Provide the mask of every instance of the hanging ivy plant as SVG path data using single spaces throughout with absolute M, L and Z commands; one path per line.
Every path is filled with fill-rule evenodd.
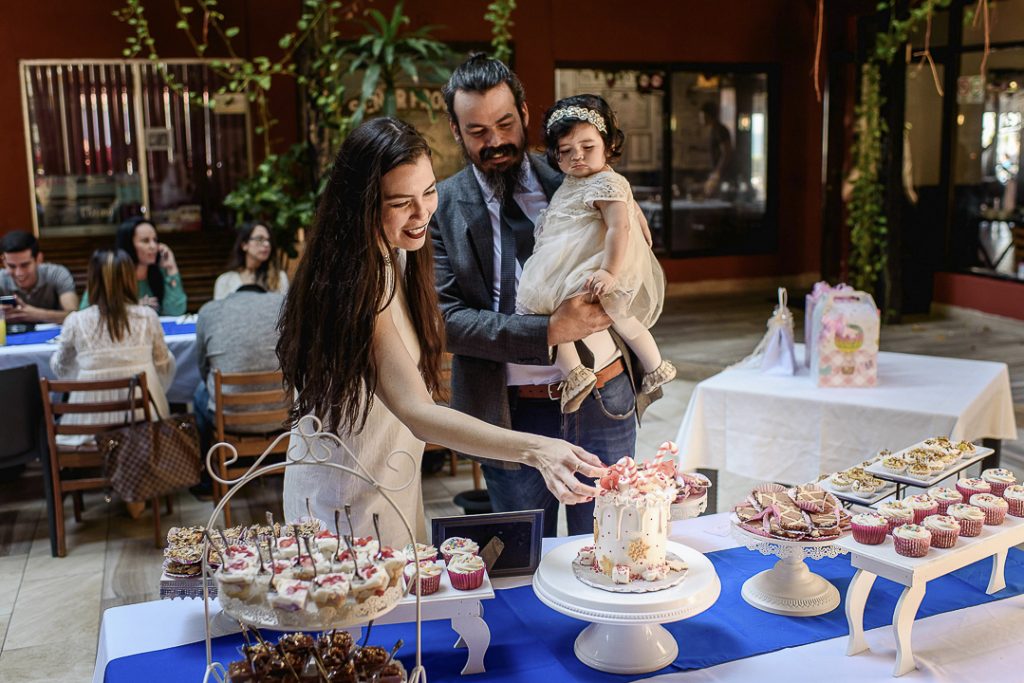
M 512 37 L 511 28 L 514 24 L 511 18 L 512 11 L 516 8 L 516 0 L 495 0 L 488 5 L 484 18 L 492 24 L 492 39 L 493 57 L 504 62 L 508 63 L 512 55 L 511 42 Z

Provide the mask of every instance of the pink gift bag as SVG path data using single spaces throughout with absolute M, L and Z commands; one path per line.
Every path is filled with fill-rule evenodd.
M 866 387 L 875 386 L 877 382 L 877 361 L 879 348 L 880 314 L 870 294 L 850 289 L 842 290 L 835 289 L 823 296 L 815 305 L 810 345 L 806 348 L 810 359 L 810 372 L 819 387 Z

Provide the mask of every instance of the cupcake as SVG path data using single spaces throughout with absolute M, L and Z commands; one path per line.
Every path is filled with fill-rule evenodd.
M 918 494 L 907 497 L 902 501 L 914 511 L 914 524 L 920 524 L 924 518 L 937 513 L 939 508 L 938 503 L 926 494 Z
M 990 493 L 982 493 L 971 496 L 969 503 L 981 509 L 985 514 L 985 525 L 1002 525 L 1008 510 L 1008 503 L 1003 499 Z
M 947 514 L 957 520 L 960 525 L 960 535 L 964 537 L 975 537 L 979 535 L 984 524 L 985 516 L 985 512 L 976 506 L 968 504 L 961 503 L 950 505 L 947 510 Z
M 1002 496 L 1003 492 L 1006 487 L 1016 483 L 1016 477 L 1010 470 L 1003 468 L 994 468 L 984 470 L 981 474 L 981 478 L 991 486 L 991 493 L 997 496 Z
M 433 561 L 437 559 L 438 554 L 437 550 L 434 546 L 416 543 L 414 549 L 412 544 L 407 544 L 404 549 L 404 554 L 408 563 L 416 561 Z
M 459 554 L 464 554 L 475 555 L 479 552 L 479 548 L 478 544 L 470 539 L 459 537 L 452 537 L 445 540 L 441 545 L 439 549 L 446 563 L 450 562 L 453 556 Z
M 829 484 L 833 490 L 842 492 L 843 491 L 847 491 L 851 488 L 852 480 L 844 472 L 836 472 L 829 477 Z
M 1003 499 L 1007 502 L 1009 514 L 1016 517 L 1024 517 L 1024 486 L 1015 484 L 1006 487 L 1003 492 Z
M 938 503 L 938 514 L 944 515 L 947 514 L 947 509 L 950 505 L 963 502 L 962 496 L 956 489 L 948 487 L 937 486 L 928 489 L 927 494 Z
M 980 478 L 962 478 L 957 481 L 956 486 L 957 490 L 962 494 L 964 502 L 968 502 L 972 495 L 982 493 L 991 493 L 991 484 Z
M 914 461 L 907 465 L 906 474 L 912 478 L 920 480 L 926 480 L 932 478 L 932 471 L 926 463 L 919 461 Z
M 931 534 L 931 546 L 937 548 L 950 548 L 954 546 L 960 533 L 960 526 L 957 520 L 950 516 L 935 514 L 924 518 L 923 525 Z
M 943 461 L 942 457 L 936 455 L 929 458 L 925 461 L 930 471 L 933 475 L 942 472 L 946 468 L 946 464 Z
M 852 516 L 851 527 L 854 539 L 858 542 L 869 545 L 877 545 L 883 542 L 888 531 L 888 522 L 887 518 L 879 514 L 873 513 L 863 513 Z
M 406 565 L 405 574 L 407 582 L 411 584 L 410 591 L 414 593 L 418 593 L 422 596 L 433 594 L 439 589 L 442 572 L 442 568 L 434 561 L 422 561 L 418 563 L 419 565 L 419 583 L 418 588 L 415 583 L 416 579 L 416 564 L 412 563 Z
M 447 566 L 448 573 L 453 587 L 459 590 L 474 590 L 482 585 L 485 572 L 485 565 L 482 559 L 475 555 L 461 553 L 453 555 Z
M 882 465 L 885 470 L 890 473 L 896 474 L 904 472 L 907 467 L 907 462 L 899 457 L 893 456 L 889 456 L 882 459 Z
M 853 481 L 851 487 L 852 493 L 862 496 L 873 494 L 881 481 L 874 478 L 866 478 L 864 479 L 858 479 Z
M 927 528 L 917 524 L 904 524 L 893 529 L 892 533 L 895 549 L 897 554 L 908 557 L 922 557 L 926 555 L 931 543 L 931 534 Z
M 888 531 L 892 531 L 896 527 L 908 523 L 912 523 L 914 519 L 914 510 L 902 501 L 894 501 L 885 503 L 878 506 L 878 512 L 881 516 L 885 517 L 888 523 Z

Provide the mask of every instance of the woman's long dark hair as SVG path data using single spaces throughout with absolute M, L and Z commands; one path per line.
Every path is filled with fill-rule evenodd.
M 128 305 L 137 303 L 137 283 L 134 264 L 129 253 L 119 249 L 112 250 L 101 249 L 93 252 L 88 265 L 87 278 L 87 291 L 90 303 L 98 308 L 99 314 L 98 324 L 100 328 L 105 326 L 111 340 L 115 342 L 120 342 L 129 331 Z
M 273 239 L 273 232 L 265 222 L 260 221 L 246 222 L 238 229 L 236 239 L 228 265 L 229 270 L 242 271 L 246 265 L 246 254 L 241 247 L 251 238 L 256 227 L 263 227 L 267 232 L 270 239 L 270 251 L 268 259 L 259 266 L 255 273 L 255 282 L 269 292 L 277 292 L 279 283 L 280 273 L 277 263 L 276 249 Z
M 431 151 L 423 138 L 411 125 L 393 118 L 377 118 L 362 124 L 345 139 L 338 152 L 279 322 L 280 337 L 276 348 L 287 388 L 298 392 L 292 411 L 292 421 L 311 413 L 323 419 L 326 426 L 341 432 L 358 432 L 365 424 L 376 390 L 378 374 L 372 346 L 377 315 L 389 304 L 395 293 L 387 271 L 396 268 L 383 231 L 381 185 L 383 176 L 400 165 L 413 163 Z M 444 333 L 435 290 L 432 248 L 429 238 L 422 249 L 407 254 L 404 282 L 410 315 L 421 348 L 420 369 L 429 391 L 438 390 Z
M 142 216 L 135 216 L 124 221 L 118 228 L 115 238 L 115 248 L 124 251 L 132 260 L 134 264 L 138 265 L 139 261 L 133 240 L 136 229 L 139 225 L 148 224 L 156 230 L 155 224 L 150 220 Z M 163 275 L 159 266 L 159 254 L 156 263 L 148 265 L 146 277 L 150 289 L 162 306 L 165 290 Z

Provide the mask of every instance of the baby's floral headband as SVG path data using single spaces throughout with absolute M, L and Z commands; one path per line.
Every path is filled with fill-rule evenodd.
M 549 132 L 553 125 L 559 121 L 565 119 L 575 119 L 588 122 L 595 126 L 600 132 L 607 134 L 607 128 L 604 119 L 597 111 L 590 109 L 574 105 L 557 109 L 551 115 L 545 127 Z

